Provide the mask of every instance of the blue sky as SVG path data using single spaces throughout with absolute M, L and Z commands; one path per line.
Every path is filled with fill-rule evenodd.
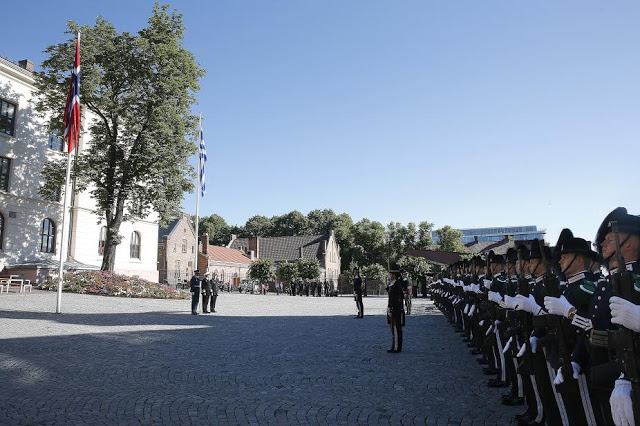
M 571 227 L 576 235 L 592 240 L 602 218 L 617 205 L 639 214 L 640 66 L 640 2 L 562 1 L 555 2 L 383 0 L 266 1 L 229 0 L 208 2 L 178 1 L 170 3 L 183 14 L 187 29 L 184 43 L 208 73 L 201 83 L 196 112 L 202 112 L 208 154 L 207 193 L 200 206 L 200 215 L 219 214 L 232 224 L 242 224 L 254 214 L 270 215 L 324 208 L 349 213 L 356 221 L 365 217 L 385 223 L 429 220 L 438 226 L 474 227 L 534 224 L 547 229 L 552 240 L 563 227 Z M 153 2 L 120 1 L 84 2 L 81 8 L 62 7 L 50 1 L 12 2 L 3 6 L 5 42 L 0 47 L 0 54 L 16 61 L 27 57 L 40 64 L 45 46 L 62 41 L 67 19 L 89 25 L 101 14 L 122 31 L 136 31 L 145 26 Z M 185 196 L 184 210 L 195 213 L 195 195 Z

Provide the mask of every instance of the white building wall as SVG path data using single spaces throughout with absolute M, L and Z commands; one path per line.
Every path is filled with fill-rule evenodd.
M 0 191 L 0 212 L 5 219 L 4 235 L 0 252 L 0 270 L 7 264 L 14 264 L 32 260 L 59 259 L 61 233 L 62 203 L 43 200 L 38 193 L 38 188 L 44 184 L 40 172 L 49 159 L 64 158 L 64 154 L 47 148 L 48 134 L 44 121 L 36 116 L 32 96 L 34 80 L 32 76 L 18 70 L 4 59 L 0 59 L 0 98 L 17 105 L 14 137 L 0 133 L 0 157 L 11 158 L 9 192 Z M 116 252 L 115 272 L 136 276 L 158 282 L 157 261 L 158 223 L 155 213 L 145 220 L 123 223 L 120 230 L 123 239 Z M 71 249 L 68 254 L 69 258 L 86 264 L 100 266 L 103 258 L 98 253 L 99 232 L 105 221 L 95 214 L 95 202 L 88 190 L 74 196 L 72 211 Z M 49 217 L 56 225 L 56 254 L 40 253 L 40 226 L 43 219 Z M 82 151 L 89 142 L 89 123 L 94 117 L 83 107 L 83 131 L 80 137 L 78 150 Z M 140 259 L 129 259 L 129 249 L 133 230 L 140 232 Z
M 0 64 L 0 98 L 17 105 L 14 137 L 0 132 L 0 156 L 11 159 L 8 192 L 0 191 L 0 212 L 4 218 L 4 233 L 0 253 L 0 271 L 8 264 L 37 260 L 57 259 L 59 255 L 59 246 L 61 231 L 60 227 L 62 211 L 61 203 L 44 200 L 38 193 L 38 189 L 43 183 L 41 171 L 48 159 L 63 158 L 63 154 L 46 148 L 48 137 L 43 119 L 36 116 L 32 99 L 33 80 L 31 76 L 17 70 L 2 60 Z M 40 231 L 41 221 L 46 218 L 52 219 L 56 226 L 56 253 L 40 253 Z

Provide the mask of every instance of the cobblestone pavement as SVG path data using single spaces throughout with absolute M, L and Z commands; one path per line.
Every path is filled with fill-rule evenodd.
M 0 296 L 0 424 L 91 424 L 181 424 L 280 425 L 391 424 L 466 425 L 507 424 L 519 410 L 499 405 L 500 391 L 487 388 L 480 368 L 443 316 L 425 299 L 414 300 L 414 310 L 405 327 L 403 354 L 387 354 L 392 338 L 385 320 L 386 298 L 365 297 L 365 319 L 355 320 L 355 303 L 351 297 L 327 298 L 222 294 L 218 299 L 218 314 L 190 316 L 189 301 L 126 299 L 70 294 L 63 294 L 63 314 L 54 314 L 56 293 L 35 291 L 30 294 L 5 293 Z

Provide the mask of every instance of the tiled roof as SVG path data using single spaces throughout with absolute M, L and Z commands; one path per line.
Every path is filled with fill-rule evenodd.
M 293 236 L 279 237 L 259 238 L 259 251 L 258 256 L 262 259 L 270 259 L 276 262 L 287 261 L 296 261 L 300 256 L 300 247 L 303 247 L 303 258 L 317 258 L 321 261 L 324 247 L 324 241 L 329 239 L 329 235 L 317 235 L 313 236 Z M 247 238 L 241 238 L 233 241 L 230 247 L 237 250 L 241 247 L 247 248 L 249 243 Z
M 445 251 L 421 250 L 407 250 L 406 253 L 407 255 L 415 257 L 420 257 L 424 258 L 429 261 L 439 264 L 444 265 L 449 265 L 456 262 L 461 260 L 461 253 Z
M 214 261 L 233 263 L 251 264 L 250 258 L 245 255 L 239 250 L 225 247 L 208 245 L 207 247 L 208 259 Z

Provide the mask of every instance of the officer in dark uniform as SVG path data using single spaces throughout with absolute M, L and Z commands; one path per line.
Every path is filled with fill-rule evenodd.
M 215 313 L 216 313 L 215 307 L 216 307 L 217 298 L 219 294 L 219 289 L 217 281 L 214 276 L 214 278 L 212 281 L 212 290 L 210 302 L 210 312 Z
M 212 281 L 210 272 L 206 272 L 203 279 L 201 281 L 202 303 L 202 307 L 203 313 L 211 313 L 208 309 L 210 300 L 212 295 L 212 286 L 215 285 Z
M 362 280 L 360 276 L 360 270 L 356 267 L 353 271 L 354 274 L 353 285 L 354 298 L 356 303 L 358 312 L 356 318 L 363 318 L 363 302 L 362 295 L 363 291 L 362 286 Z
M 198 315 L 197 309 L 199 301 L 201 283 L 200 282 L 199 274 L 199 270 L 195 270 L 193 276 L 190 281 L 190 291 L 192 295 L 191 311 L 193 315 Z
M 399 353 L 402 351 L 403 337 L 402 328 L 404 324 L 404 294 L 402 286 L 402 280 L 400 272 L 397 268 L 390 271 L 390 282 L 387 288 L 388 294 L 388 301 L 387 318 L 391 328 L 392 336 L 392 347 L 386 352 L 393 353 Z

